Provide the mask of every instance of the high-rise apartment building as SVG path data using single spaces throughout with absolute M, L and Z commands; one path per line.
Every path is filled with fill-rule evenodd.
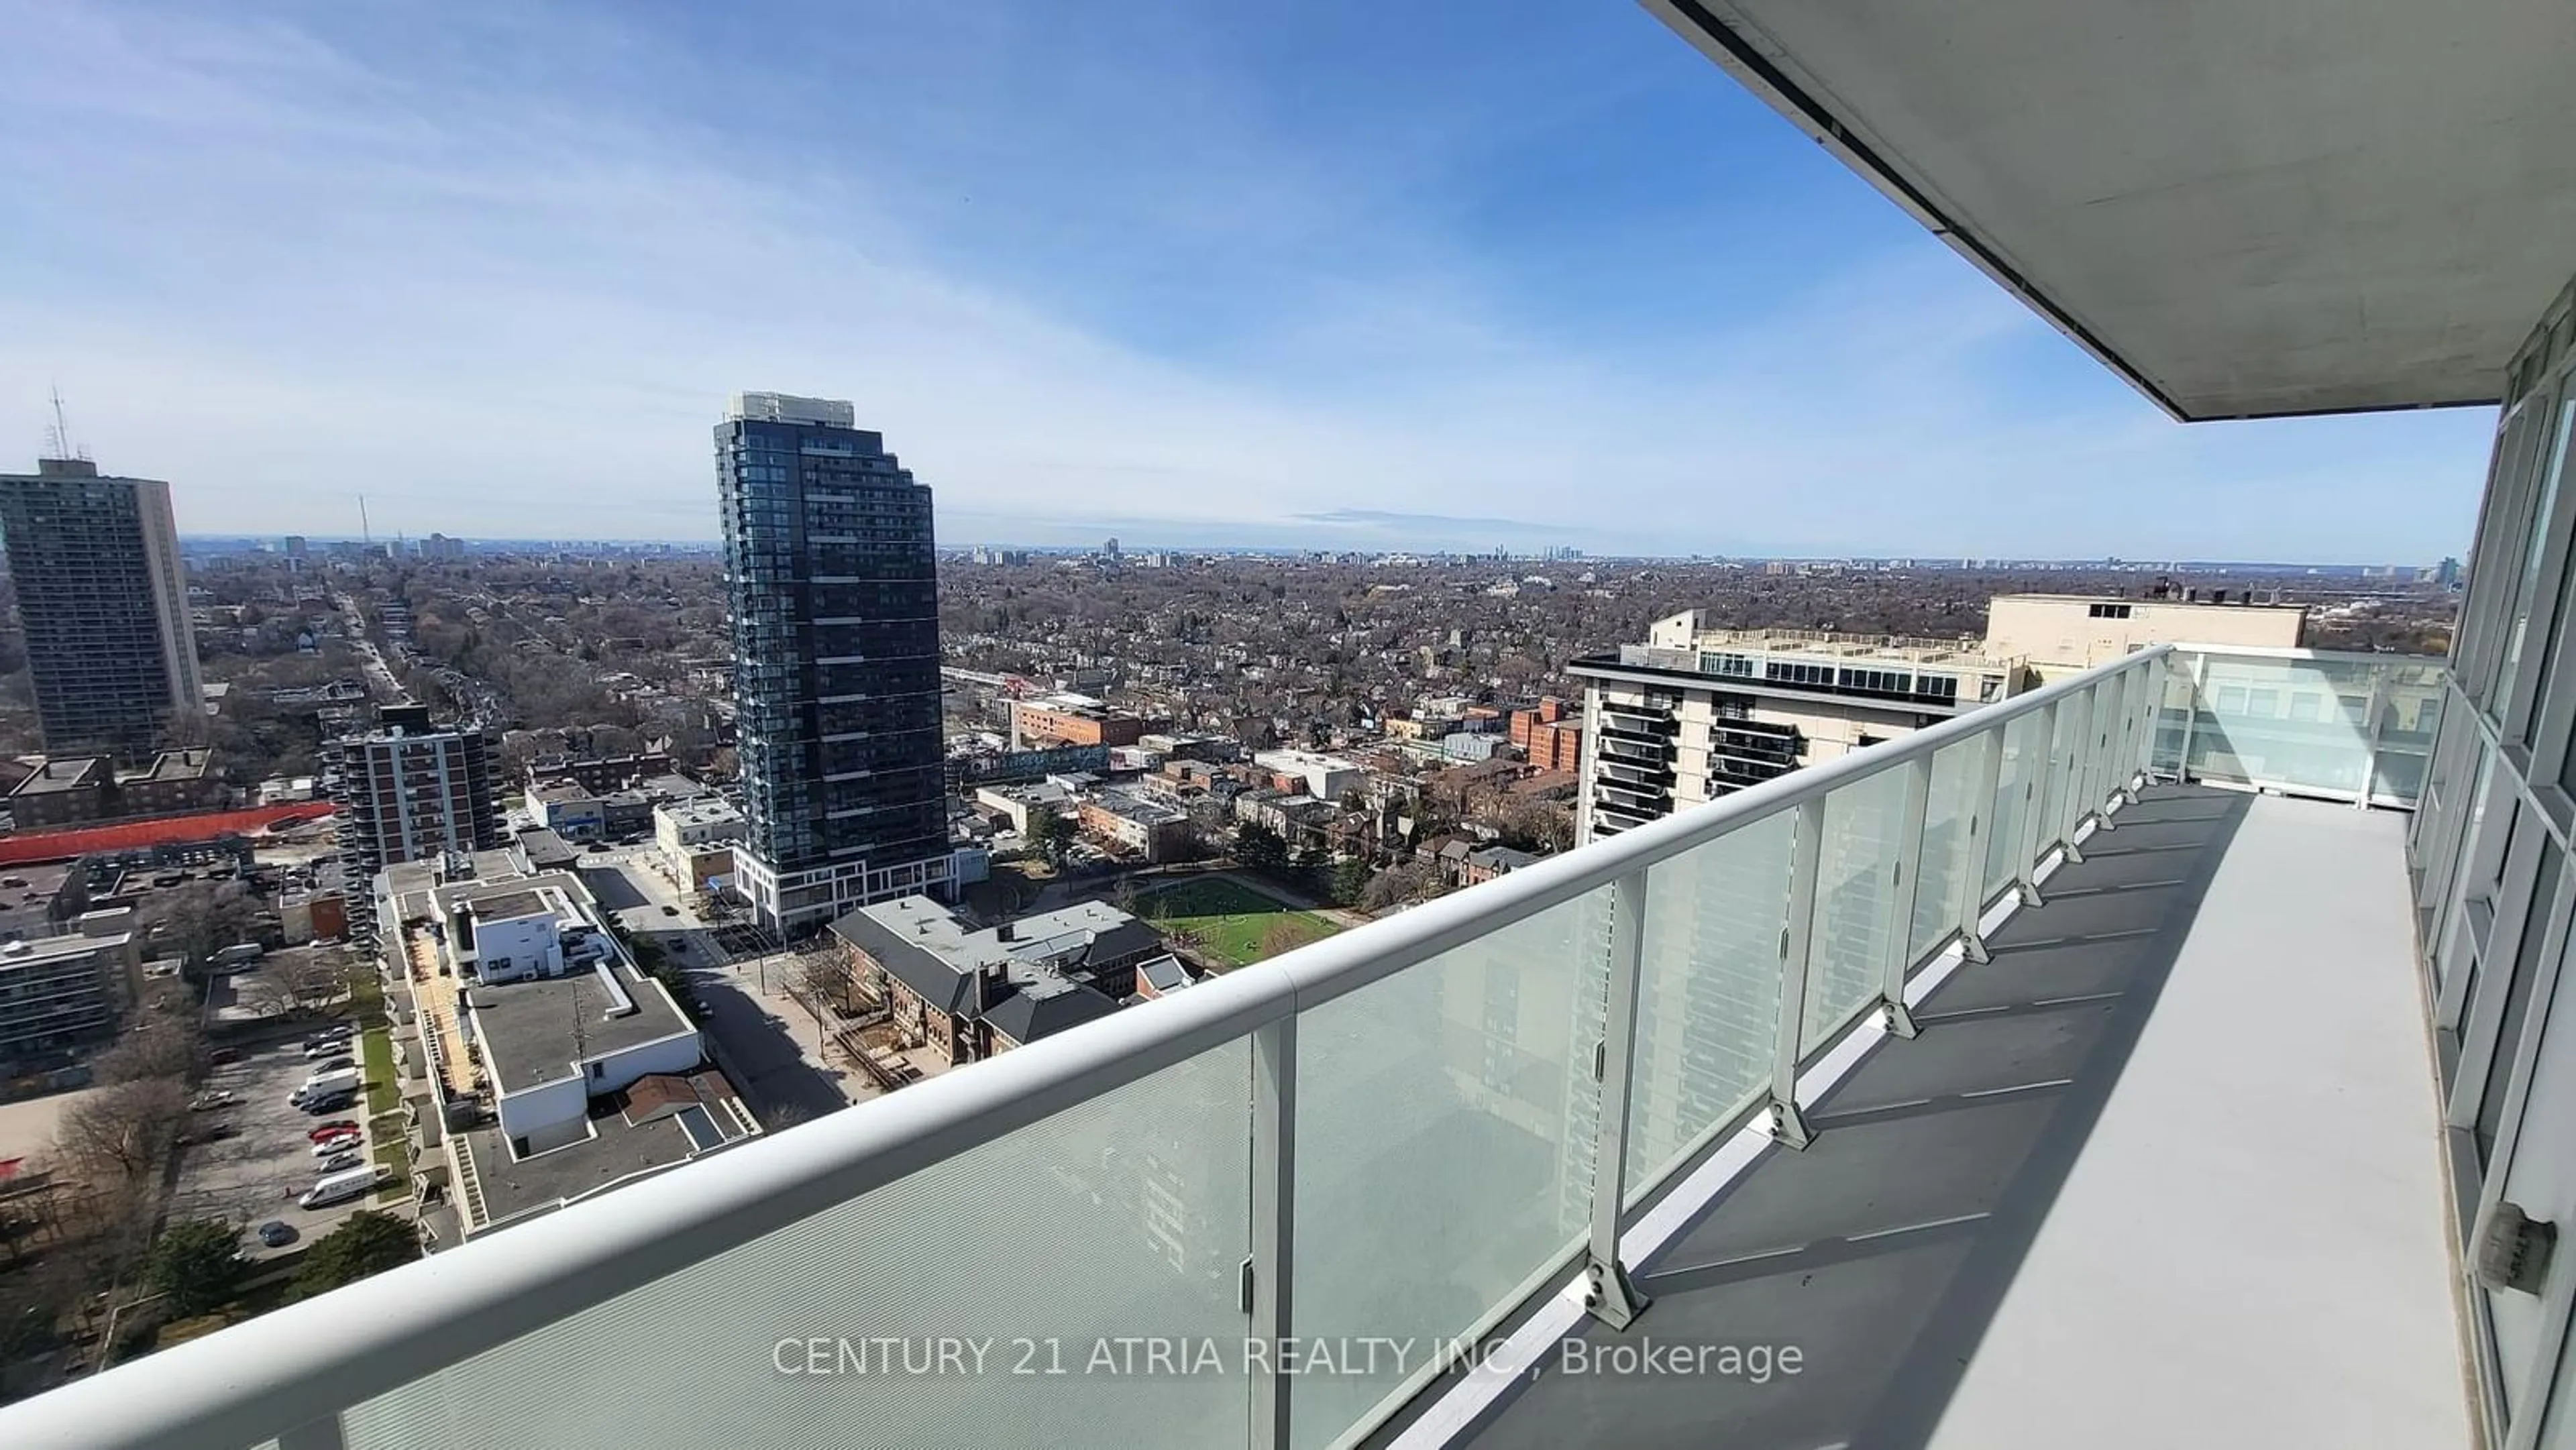
M 744 392 L 715 432 L 733 645 L 745 837 L 737 856 L 737 885 L 764 926 L 783 935 L 813 929 L 855 904 L 943 888 L 952 877 L 945 819 L 932 494 L 885 449 L 881 433 L 856 429 L 850 402 Z
M 202 710 L 202 692 L 167 482 L 101 475 L 89 459 L 39 459 L 35 474 L 0 475 L 0 525 L 20 608 L 34 694 L 48 752 L 111 751 L 128 760 L 148 759 L 169 719 Z
M 388 866 L 460 852 L 499 849 L 505 842 L 488 737 L 477 725 L 437 726 L 424 706 L 388 706 L 379 711 L 375 728 L 327 743 L 324 758 L 338 806 L 339 844 L 349 881 L 353 932 L 371 925 L 369 881 Z
M 1788 630 L 1704 629 L 1698 611 L 1686 611 L 1651 625 L 1648 643 L 1571 661 L 1568 671 L 1587 682 L 1577 840 L 1584 843 L 1883 740 L 1900 736 L 2020 691 L 2030 678 L 2024 665 L 1968 643 Z

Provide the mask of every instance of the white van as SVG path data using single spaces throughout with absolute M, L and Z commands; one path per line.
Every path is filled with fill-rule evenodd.
M 361 1166 L 322 1176 L 298 1201 L 300 1206 L 309 1210 L 328 1207 L 362 1195 L 374 1189 L 391 1177 L 390 1170 L 380 1166 Z
M 363 1071 L 358 1066 L 317 1071 L 308 1075 L 302 1086 L 306 1098 L 331 1095 L 336 1092 L 356 1089 L 363 1085 Z

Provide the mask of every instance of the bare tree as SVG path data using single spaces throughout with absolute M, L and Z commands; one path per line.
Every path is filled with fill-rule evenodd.
M 1305 944 L 1309 939 L 1309 933 L 1291 916 L 1279 914 L 1264 929 L 1259 946 L 1260 957 L 1264 959 L 1282 954 Z
M 92 1069 L 100 1080 L 112 1084 L 138 1085 L 164 1081 L 180 1086 L 201 1076 L 208 1065 L 205 1039 L 192 1015 L 177 1013 L 148 1013 L 112 1045 L 92 1058 Z
M 330 947 L 283 957 L 278 974 L 286 989 L 298 1004 L 326 1005 L 348 987 L 353 961 L 351 954 L 343 947 Z
M 1408 861 L 1388 868 L 1375 874 L 1362 890 L 1359 904 L 1363 910 L 1374 912 L 1382 911 L 1431 893 L 1437 886 L 1437 874 L 1429 864 L 1418 861 Z
M 173 1078 L 121 1082 L 83 1097 L 64 1112 L 57 1130 L 57 1147 L 67 1163 L 94 1184 L 103 1188 L 140 1186 L 156 1171 L 188 1109 L 185 1088 Z
M 795 979 L 799 995 L 805 1000 L 810 1010 L 819 1012 L 826 1003 L 837 1013 L 846 1014 L 852 1010 L 850 999 L 851 974 L 847 963 L 838 952 L 829 950 L 802 954 L 798 962 Z
M 274 917 L 239 882 L 200 882 L 151 893 L 138 913 L 155 950 L 181 955 L 192 972 L 202 972 L 217 951 L 234 944 L 261 941 Z

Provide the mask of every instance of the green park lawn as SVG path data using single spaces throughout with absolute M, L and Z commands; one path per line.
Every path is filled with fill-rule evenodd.
M 409 1176 L 410 1160 L 407 1142 L 401 1135 L 404 1126 L 397 1120 L 390 1125 L 391 1136 L 374 1152 L 373 1160 L 377 1165 L 389 1169 L 392 1175 L 386 1186 L 377 1192 L 373 1201 L 380 1205 L 399 1203 L 413 1195 Z
M 368 1028 L 361 1036 L 361 1059 L 367 1109 L 371 1115 L 392 1111 L 400 1105 L 400 1093 L 395 1080 L 389 1030 L 381 1026 Z
M 1237 965 L 1250 964 L 1274 953 L 1330 936 L 1340 929 L 1333 923 L 1313 913 L 1290 908 L 1227 879 L 1202 876 L 1143 894 L 1134 909 L 1168 935 L 1190 935 L 1203 955 Z M 1293 941 L 1272 942 L 1273 933 Z

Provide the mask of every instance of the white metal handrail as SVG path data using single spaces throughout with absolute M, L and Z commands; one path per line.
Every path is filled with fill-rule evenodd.
M 1614 952 L 1612 1037 L 1632 1031 L 1645 870 L 1788 811 L 1800 814 L 1800 859 L 1811 875 L 1791 888 L 1812 901 L 1813 842 L 1827 794 L 1895 769 L 1927 774 L 1936 751 L 1985 737 L 1982 813 L 1991 811 L 2004 730 L 2019 719 L 2042 717 L 2045 798 L 2026 802 L 2016 866 L 2027 891 L 2035 858 L 2065 842 L 2144 762 L 2173 647 L 2161 646 L 1662 819 L 980 1064 L 668 1173 L 0 1410 L 0 1444 L 11 1446 L 228 1446 L 279 1440 L 283 1450 L 339 1446 L 341 1411 L 1238 1038 L 1254 1040 L 1256 1332 L 1286 1334 L 1288 1153 L 1294 1126 L 1294 1025 L 1297 1015 L 1606 886 L 1621 886 Z M 1600 1177 L 1591 1254 L 1614 1265 L 1622 1218 L 1618 1148 L 1626 1113 L 1625 1047 L 1618 1074 L 1605 1073 Z M 1257 1380 L 1256 1440 L 1285 1437 L 1285 1394 Z M 2048 753 L 2061 707 L 2082 710 L 2084 741 L 2072 755 Z M 1783 1071 L 1793 1075 L 1800 1054 L 1794 1017 L 1781 1027 Z M 1900 988 L 1912 954 L 1900 946 L 1890 970 Z M 1956 925 L 1972 952 L 1975 911 L 1964 910 Z M 1982 876 L 1985 838 L 1980 832 L 1971 874 Z M 2132 711 L 2134 737 L 2111 728 Z M 1909 804 L 1919 819 L 1922 793 L 1909 784 Z

